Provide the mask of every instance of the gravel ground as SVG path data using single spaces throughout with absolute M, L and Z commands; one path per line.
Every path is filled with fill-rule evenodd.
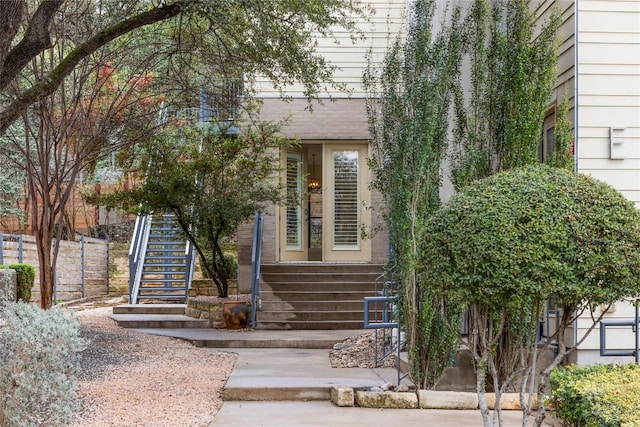
M 237 354 L 212 349 L 198 348 L 186 342 L 172 338 L 145 334 L 118 327 L 111 318 L 112 306 L 98 307 L 90 304 L 85 307 L 70 307 L 76 310 L 81 326 L 82 335 L 91 342 L 81 355 L 78 382 L 79 411 L 71 427 L 132 426 L 159 427 L 185 427 L 209 425 L 222 405 L 222 391 L 237 359 Z M 374 350 L 374 336 L 371 331 L 339 342 L 328 354 L 333 368 L 373 368 Z M 395 367 L 395 358 L 392 354 L 381 363 L 382 367 Z
M 329 352 L 330 363 L 333 368 L 356 368 L 397 367 L 395 354 L 389 354 L 379 362 L 377 367 L 375 361 L 376 354 L 375 343 L 375 332 L 371 331 L 352 337 L 346 339 L 341 342 L 334 345 L 334 349 Z M 382 333 L 378 333 L 378 350 L 381 356 L 383 351 L 388 353 L 388 348 L 383 346 L 384 342 Z
M 81 356 L 81 370 L 78 380 L 79 411 L 72 427 L 129 426 L 169 427 L 174 426 L 208 426 L 222 405 L 222 391 L 237 359 L 235 354 L 211 349 L 197 348 L 180 340 L 140 333 L 118 327 L 109 317 L 112 311 L 111 306 L 84 310 L 77 313 L 82 326 L 82 335 L 92 341 Z

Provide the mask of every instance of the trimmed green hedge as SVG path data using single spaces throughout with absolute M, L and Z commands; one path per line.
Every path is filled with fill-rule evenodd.
M 564 421 L 565 425 L 579 427 L 635 427 L 640 426 L 640 366 L 633 364 L 626 365 L 615 365 L 571 366 L 556 369 L 551 373 L 550 382 L 552 394 L 552 402 L 556 409 L 558 417 Z
M 29 304 L 31 297 L 31 291 L 34 285 L 35 275 L 35 269 L 33 266 L 26 264 L 11 264 L 7 267 L 16 271 L 17 273 L 17 297 L 18 301 L 22 301 Z

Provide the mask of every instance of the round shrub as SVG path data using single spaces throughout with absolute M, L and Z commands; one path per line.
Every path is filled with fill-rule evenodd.
M 515 297 L 534 296 L 538 299 L 553 296 L 561 306 L 577 308 L 582 304 L 602 304 L 640 295 L 640 214 L 633 204 L 610 186 L 588 176 L 542 165 L 536 165 L 501 173 L 472 184 L 441 207 L 428 223 L 421 236 L 420 275 L 423 283 L 461 301 L 488 304 L 503 304 Z
M 625 365 L 603 365 L 581 366 L 572 365 L 555 369 L 551 374 L 550 382 L 553 405 L 557 414 L 563 421 L 567 425 L 587 427 L 628 427 L 640 425 L 640 366 L 633 364 Z
M 34 286 L 35 276 L 35 269 L 33 266 L 26 264 L 10 264 L 9 267 L 17 272 L 17 300 L 22 301 L 28 303 L 31 299 L 31 291 Z

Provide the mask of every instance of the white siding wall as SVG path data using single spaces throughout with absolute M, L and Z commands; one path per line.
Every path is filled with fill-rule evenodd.
M 640 207 L 640 0 L 589 0 L 571 1 L 545 0 L 536 11 L 542 20 L 556 4 L 561 7 L 563 19 L 559 54 L 558 81 L 554 98 L 550 104 L 550 111 L 566 96 L 570 96 L 571 118 L 577 125 L 576 143 L 578 172 L 591 175 L 612 185 Z M 579 351 L 571 357 L 571 362 L 582 364 L 622 362 L 634 361 L 632 357 L 600 357 L 600 328 L 596 328 L 579 347 Z M 607 331 L 607 349 L 633 349 L 635 342 L 631 327 L 621 327 Z M 631 320 L 635 317 L 633 305 L 626 303 L 618 303 L 613 310 L 606 313 L 604 318 L 608 320 Z M 590 314 L 585 314 L 579 319 L 573 340 L 580 340 L 592 324 Z M 611 160 L 610 127 L 625 128 L 616 135 L 623 142 L 614 148 L 613 156 L 625 159 Z
M 578 95 L 578 170 L 612 185 L 640 207 L 640 1 L 636 0 L 581 0 L 577 2 L 578 30 L 578 63 L 577 67 Z M 625 128 L 616 134 L 621 143 L 615 145 L 611 152 L 610 127 Z M 612 155 L 623 159 L 613 160 Z
M 559 43 L 558 52 L 559 56 L 557 73 L 558 79 L 554 93 L 549 103 L 549 113 L 555 116 L 555 111 L 559 103 L 568 97 L 570 109 L 569 114 L 572 124 L 574 120 L 575 90 L 575 44 L 574 29 L 575 21 L 574 4 L 573 0 L 545 0 L 539 3 L 532 3 L 536 8 L 535 12 L 539 23 L 545 22 L 554 11 L 559 8 L 562 17 L 562 21 L 559 30 Z
M 402 29 L 405 9 L 405 0 L 370 0 L 365 2 L 371 5 L 374 14 L 368 20 L 360 19 L 359 27 L 366 37 L 362 40 L 352 41 L 348 33 L 338 30 L 334 33 L 338 44 L 332 39 L 322 38 L 318 40 L 318 52 L 326 57 L 329 62 L 339 68 L 335 73 L 335 81 L 346 85 L 351 92 L 351 97 L 363 97 L 362 76 L 367 64 L 366 54 L 372 49 L 374 58 L 381 60 L 391 38 L 395 37 Z M 273 88 L 268 80 L 258 80 L 258 98 L 278 97 L 280 95 Z M 287 95 L 295 98 L 303 96 L 301 86 L 292 86 L 287 89 Z M 333 97 L 346 97 L 350 94 L 329 88 L 328 93 Z

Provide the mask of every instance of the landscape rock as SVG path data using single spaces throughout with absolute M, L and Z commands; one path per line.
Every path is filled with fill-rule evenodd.
M 476 393 L 464 392 L 432 391 L 434 390 L 418 390 L 417 394 L 419 402 L 419 407 L 422 409 L 462 409 L 466 410 L 478 408 L 478 398 Z
M 336 405 L 342 407 L 354 407 L 354 392 L 353 388 L 346 387 L 335 386 L 331 388 L 331 401 Z
M 501 409 L 506 410 L 522 410 L 522 407 L 520 403 L 520 397 L 519 393 L 503 393 L 501 396 L 500 403 Z M 486 400 L 488 408 L 492 410 L 495 409 L 496 399 L 495 393 L 486 393 Z M 533 410 L 537 410 L 537 395 L 533 394 Z
M 390 383 L 386 382 L 388 383 L 383 384 L 380 388 L 384 391 L 394 391 L 395 387 Z
M 376 367 L 375 358 L 375 333 L 371 331 L 352 337 L 346 339 L 334 345 L 333 349 L 329 353 L 330 363 L 333 368 L 364 368 L 391 367 L 395 368 L 397 365 L 395 354 L 391 354 L 384 358 Z M 378 335 L 379 348 L 382 348 L 382 333 Z
M 415 393 L 383 392 L 360 391 L 356 391 L 355 396 L 356 403 L 361 407 L 372 408 L 401 409 L 413 409 L 418 407 L 418 399 Z

